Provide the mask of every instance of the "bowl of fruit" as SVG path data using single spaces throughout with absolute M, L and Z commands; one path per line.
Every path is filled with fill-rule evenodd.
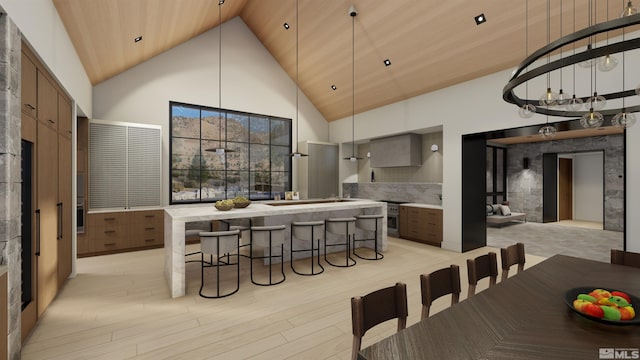
M 586 318 L 603 323 L 615 325 L 636 325 L 640 324 L 640 316 L 636 316 L 636 308 L 640 303 L 640 299 L 635 296 L 618 290 L 594 287 L 578 287 L 568 290 L 565 294 L 565 302 L 570 309 Z
M 251 204 L 251 201 L 245 197 L 241 196 L 236 196 L 236 197 L 232 199 L 235 208 L 245 208 Z
M 216 201 L 216 203 L 214 205 L 216 209 L 222 211 L 226 211 L 230 210 L 235 207 L 233 200 L 228 199 L 226 200 L 222 200 Z

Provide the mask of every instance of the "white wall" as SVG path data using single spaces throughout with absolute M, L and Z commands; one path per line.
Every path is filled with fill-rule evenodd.
M 153 58 L 96 86 L 93 93 L 94 119 L 162 125 L 163 141 L 163 167 L 169 166 L 169 100 L 213 107 L 218 107 L 218 28 L 214 29 Z M 237 110 L 294 119 L 292 132 L 294 143 L 296 134 L 295 113 L 296 88 L 294 83 L 238 16 L 222 25 L 222 91 L 221 108 Z M 299 140 L 328 141 L 328 124 L 325 119 L 300 91 Z M 163 203 L 168 205 L 168 172 L 163 172 Z M 293 187 L 297 186 L 296 162 L 294 160 Z
M 462 221 L 461 216 L 462 160 L 461 143 L 462 135 L 546 123 L 546 116 L 536 115 L 529 119 L 520 118 L 516 107 L 502 100 L 502 90 L 511 75 L 510 69 L 396 103 L 355 115 L 355 141 L 393 134 L 417 130 L 443 125 L 443 238 L 442 248 L 461 252 Z M 640 189 L 632 184 L 640 183 L 640 124 L 627 131 L 627 220 L 627 250 L 640 252 Z M 336 143 L 351 142 L 351 116 L 330 123 L 330 141 Z M 610 92 L 619 87 L 622 76 L 621 65 L 605 78 L 600 74 L 597 83 L 601 93 Z M 626 56 L 626 73 L 628 79 L 640 80 L 640 68 L 634 65 L 640 62 L 640 57 L 637 52 Z M 357 182 L 357 167 L 345 161 L 340 164 L 340 181 Z M 590 90 L 589 74 L 584 69 L 576 68 L 577 77 L 576 88 L 584 91 L 577 96 L 585 96 Z M 533 79 L 529 85 L 530 98 L 536 98 L 537 89 L 545 90 L 544 79 Z M 572 92 L 571 71 L 564 71 L 565 92 Z M 567 119 L 550 117 L 549 122 L 564 121 Z M 557 88 L 558 81 L 554 79 L 553 85 Z M 343 152 L 340 157 L 349 156 Z M 640 98 L 631 100 L 637 102 Z
M 92 116 L 92 86 L 80 61 L 61 20 L 58 15 L 52 0 L 0 0 L 0 5 L 7 13 L 23 34 L 23 38 L 28 42 L 45 65 L 76 103 L 79 109 L 80 114 L 90 117 Z
M 603 155 L 601 151 L 596 153 L 576 154 L 572 155 L 573 161 L 573 195 L 574 203 L 573 220 L 603 222 L 603 190 L 604 186 L 603 165 Z

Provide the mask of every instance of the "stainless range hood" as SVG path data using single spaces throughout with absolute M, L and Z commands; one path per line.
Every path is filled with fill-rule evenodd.
M 418 167 L 422 165 L 422 136 L 419 134 L 410 133 L 401 135 L 375 139 L 371 140 L 370 145 L 370 151 L 371 155 L 370 164 L 371 168 L 392 167 L 405 167 L 409 166 Z

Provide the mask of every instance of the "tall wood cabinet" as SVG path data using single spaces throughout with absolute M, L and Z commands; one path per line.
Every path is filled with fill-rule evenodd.
M 73 215 L 72 192 L 72 144 L 71 139 L 73 123 L 71 102 L 63 92 L 61 88 L 28 48 L 23 44 L 21 75 L 22 95 L 22 138 L 33 146 L 34 154 L 31 161 L 32 180 L 23 182 L 23 186 L 30 186 L 32 198 L 31 208 L 33 208 L 31 237 L 23 236 L 23 242 L 27 242 L 29 246 L 23 245 L 23 249 L 32 249 L 32 253 L 23 253 L 23 259 L 28 258 L 31 262 L 31 268 L 26 272 L 34 275 L 30 278 L 23 273 L 23 282 L 31 281 L 32 297 L 25 300 L 23 297 L 22 330 L 23 339 L 27 335 L 63 285 L 71 272 L 72 260 L 72 219 Z

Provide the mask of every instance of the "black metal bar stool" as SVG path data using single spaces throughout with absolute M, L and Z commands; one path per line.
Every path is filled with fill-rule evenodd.
M 204 227 L 202 228 L 198 228 L 186 229 L 185 232 L 185 243 L 191 239 L 198 237 L 201 232 L 208 232 L 212 230 L 210 229 L 204 229 Z M 200 262 L 200 260 L 187 260 L 188 257 L 194 255 L 200 254 L 201 252 L 199 249 L 198 251 L 188 252 L 190 253 L 185 253 L 185 262 Z
M 268 286 L 279 284 L 285 281 L 284 266 L 284 231 L 287 227 L 284 225 L 276 225 L 272 226 L 251 226 L 250 256 L 250 270 L 251 282 L 257 285 Z M 253 263 L 255 259 L 268 259 L 269 273 L 269 279 L 267 283 L 254 280 Z M 281 279 L 274 282 L 272 271 L 272 259 L 279 259 L 281 266 Z M 253 253 L 256 247 L 261 248 L 267 248 L 268 252 L 268 255 L 257 256 Z M 280 247 L 280 255 L 273 255 L 273 247 L 275 246 Z
M 293 272 L 300 275 L 309 276 L 321 274 L 324 270 L 324 268 L 320 263 L 320 238 L 316 239 L 314 231 L 316 227 L 324 225 L 324 221 L 307 221 L 305 222 L 293 222 L 291 225 L 291 240 L 290 238 L 291 266 Z M 297 271 L 294 266 L 294 254 L 300 252 L 311 252 L 310 261 L 311 271 L 307 273 Z M 305 249 L 300 249 L 294 250 L 294 240 L 293 242 L 294 235 L 296 239 L 304 240 L 308 240 L 310 244 L 310 247 Z M 316 271 L 316 265 L 320 269 Z M 317 247 L 313 246 L 317 243 Z M 317 256 L 315 256 L 316 250 L 317 252 Z
M 234 231 L 200 232 L 199 234 L 201 245 L 201 286 L 199 292 L 200 296 L 206 298 L 222 298 L 236 293 L 239 289 L 239 279 L 240 275 L 239 258 L 237 255 L 239 248 L 239 230 Z M 235 289 L 229 292 L 221 293 L 220 284 L 220 268 L 227 266 L 236 266 L 236 285 Z M 216 267 L 216 295 L 207 295 L 203 294 L 205 273 L 204 269 L 210 267 Z M 236 262 L 231 262 L 232 252 L 235 258 Z M 205 259 L 205 255 L 209 255 L 208 263 Z M 214 262 L 214 254 L 216 258 Z
M 354 237 L 354 241 L 353 254 L 359 258 L 366 260 L 380 260 L 384 258 L 384 255 L 378 251 L 378 229 L 382 229 L 378 225 L 378 220 L 382 220 L 384 216 L 380 214 L 374 214 L 370 215 L 357 215 L 355 223 L 356 227 L 367 232 L 374 232 L 374 238 L 355 239 L 355 234 Z M 372 239 L 374 242 L 374 246 L 373 248 L 374 254 L 370 257 L 363 256 L 357 253 L 357 249 L 356 242 L 362 242 L 371 241 Z
M 351 241 L 353 237 L 354 229 L 356 218 L 354 217 L 347 218 L 330 218 L 325 220 L 325 244 L 324 248 L 325 252 L 324 256 L 327 263 L 336 267 L 350 267 L 356 265 L 356 260 L 351 257 Z M 327 259 L 327 247 L 345 246 L 345 265 L 340 265 L 332 262 Z M 329 243 L 329 238 L 327 237 L 327 233 L 344 236 L 345 242 L 337 243 Z

